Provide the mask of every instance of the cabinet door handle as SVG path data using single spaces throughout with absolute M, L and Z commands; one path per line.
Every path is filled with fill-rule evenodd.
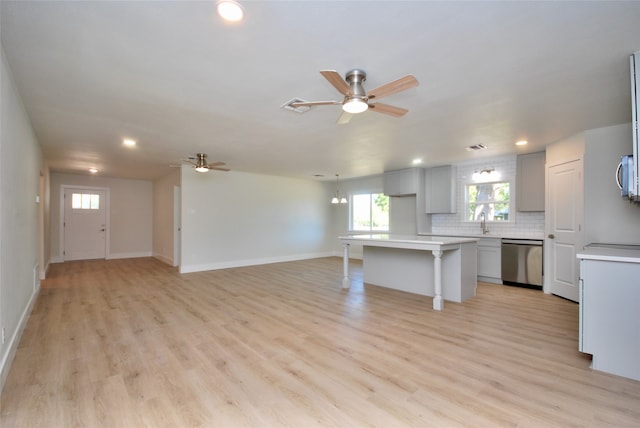
M 554 234 L 550 234 L 549 233 L 548 238 L 553 239 L 555 238 L 555 235 Z

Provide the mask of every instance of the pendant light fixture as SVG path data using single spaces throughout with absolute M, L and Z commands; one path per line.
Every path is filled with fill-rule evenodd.
M 348 202 L 346 197 L 340 195 L 339 182 L 339 176 L 340 175 L 336 174 L 336 191 L 331 201 L 332 204 L 345 204 Z

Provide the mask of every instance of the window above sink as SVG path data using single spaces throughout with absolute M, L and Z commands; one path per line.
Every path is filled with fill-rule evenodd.
M 484 212 L 484 219 L 488 222 L 509 222 L 513 220 L 511 214 L 511 200 L 510 183 L 507 181 L 496 181 L 498 182 L 480 183 L 473 183 L 465 185 L 465 216 L 464 221 L 473 222 L 478 222 L 482 220 L 482 215 Z

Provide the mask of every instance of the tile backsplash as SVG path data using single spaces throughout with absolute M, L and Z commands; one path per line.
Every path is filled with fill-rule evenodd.
M 494 235 L 541 239 L 544 235 L 545 217 L 543 212 L 519 212 L 515 210 L 516 186 L 516 170 L 517 160 L 516 155 L 501 157 L 456 164 L 457 171 L 456 194 L 456 202 L 457 212 L 453 214 L 432 214 L 432 234 L 438 234 L 475 235 L 481 233 L 479 222 L 470 222 L 463 219 L 464 208 L 465 186 L 470 183 L 472 174 L 483 169 L 492 168 L 501 175 L 501 181 L 510 181 L 511 197 L 513 199 L 512 210 L 514 221 L 505 223 L 491 222 L 487 224 L 490 234 Z

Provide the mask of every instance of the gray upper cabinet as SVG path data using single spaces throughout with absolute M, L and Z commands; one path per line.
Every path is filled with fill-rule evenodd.
M 390 196 L 403 196 L 414 195 L 417 193 L 419 172 L 417 168 L 410 168 L 406 169 L 385 172 L 383 176 L 383 190 L 385 195 Z
M 430 168 L 425 169 L 425 211 L 427 214 L 440 213 L 456 213 L 456 167 L 449 165 Z
M 517 156 L 516 198 L 518 211 L 536 212 L 545 210 L 545 151 Z

